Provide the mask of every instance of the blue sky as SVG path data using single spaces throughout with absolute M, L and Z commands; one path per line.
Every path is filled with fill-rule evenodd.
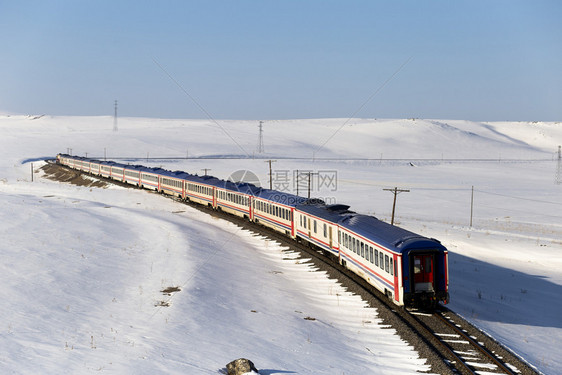
M 217 119 L 271 119 L 336 117 L 391 118 L 432 118 L 492 121 L 562 121 L 562 1 L 267 1 L 202 1 L 54 1 L 0 0 L 0 110 L 11 113 L 66 115 L 113 115 L 114 100 L 119 100 L 119 115 L 172 118 L 206 118 L 205 112 Z

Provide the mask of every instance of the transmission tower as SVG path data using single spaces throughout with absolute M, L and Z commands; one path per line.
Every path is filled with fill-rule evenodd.
M 558 185 L 562 184 L 562 149 L 561 151 L 562 146 L 558 146 L 558 160 L 556 163 L 556 177 L 554 181 L 555 184 Z
M 115 100 L 114 105 L 114 116 L 113 131 L 116 132 L 118 131 L 117 116 L 117 100 Z
M 263 134 L 263 121 L 260 121 L 259 124 L 259 130 L 258 149 L 258 153 L 264 153 L 264 149 Z

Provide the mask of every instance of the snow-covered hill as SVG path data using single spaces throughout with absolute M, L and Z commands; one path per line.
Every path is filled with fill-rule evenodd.
M 4 373 L 165 373 L 216 374 L 228 361 L 245 355 L 266 373 L 332 374 L 337 373 L 408 373 L 424 369 L 423 361 L 390 330 L 378 325 L 376 312 L 329 280 L 282 254 L 279 246 L 150 193 L 119 188 L 100 189 L 69 186 L 37 178 L 31 183 L 30 164 L 63 152 L 109 159 L 127 156 L 128 162 L 155 165 L 197 173 L 208 167 L 211 173 L 224 179 L 240 169 L 254 172 L 265 186 L 269 185 L 268 166 L 263 159 L 274 159 L 272 181 L 275 188 L 296 192 L 296 172 L 313 171 L 312 195 L 351 205 L 354 210 L 389 220 L 393 196 L 382 189 L 397 186 L 411 191 L 398 195 L 397 220 L 403 227 L 439 239 L 450 249 L 451 307 L 516 351 L 544 373 L 559 373 L 562 336 L 561 302 L 562 288 L 562 185 L 556 183 L 558 145 L 562 144 L 562 123 L 480 123 L 454 120 L 310 119 L 263 122 L 265 154 L 257 154 L 258 122 L 121 118 L 114 133 L 112 117 L 0 116 L 0 196 L 2 227 L 1 345 L 0 368 Z M 177 285 L 182 290 L 167 297 L 160 290 Z M 205 158 L 219 155 L 247 157 L 234 160 Z

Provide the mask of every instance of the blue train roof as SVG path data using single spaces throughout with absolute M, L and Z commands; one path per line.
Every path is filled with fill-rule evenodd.
M 388 248 L 397 252 L 405 252 L 414 248 L 419 249 L 445 249 L 437 240 L 428 238 L 399 227 L 387 223 L 380 220 L 375 217 L 366 215 L 354 214 L 343 218 L 339 223 L 341 227 L 348 229 L 364 237 L 372 240 Z
M 286 205 L 294 207 L 301 204 L 303 204 L 309 199 L 291 194 L 268 189 L 261 189 L 257 192 L 256 196 L 260 198 L 275 202 Z
M 336 223 L 354 213 L 351 211 L 349 211 L 350 206 L 345 205 L 341 204 L 327 205 L 317 202 L 307 202 L 304 204 L 297 206 L 297 210 L 308 214 L 313 215 L 322 219 Z

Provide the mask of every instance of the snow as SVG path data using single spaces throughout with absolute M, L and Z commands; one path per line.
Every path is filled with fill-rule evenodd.
M 0 121 L 2 160 L 0 164 L 0 196 L 2 228 L 0 306 L 0 373 L 160 373 L 218 374 L 231 359 L 249 357 L 262 373 L 333 374 L 351 373 L 408 374 L 429 369 L 422 358 L 389 327 L 382 325 L 375 309 L 365 307 L 364 302 L 274 242 L 149 192 L 117 187 L 101 188 L 78 187 L 41 179 L 38 173 L 31 183 L 30 162 L 37 168 L 43 159 L 71 149 L 74 155 L 113 159 L 126 156 L 129 162 L 202 173 L 202 168 L 212 168 L 210 173 L 224 179 L 238 170 L 251 170 L 268 186 L 268 164 L 255 153 L 258 137 L 258 122 L 121 118 L 114 133 L 112 117 L 69 117 L 2 115 Z M 328 119 L 302 119 L 264 122 L 265 159 L 275 159 L 273 181 L 277 187 L 292 190 L 295 170 L 316 172 L 336 180 L 314 180 L 312 195 L 351 205 L 354 210 L 391 221 L 392 195 L 382 189 L 397 187 L 411 190 L 398 196 L 396 221 L 403 227 L 442 241 L 450 251 L 451 307 L 546 374 L 560 373 L 562 269 L 562 185 L 555 184 L 558 145 L 562 143 L 562 123 L 480 123 L 456 120 Z M 250 155 L 249 160 L 204 159 L 215 155 Z M 182 289 L 169 295 L 160 292 L 169 286 Z M 470 228 L 471 197 L 474 186 L 473 224 Z M 362 160 L 327 160 L 322 158 L 354 158 Z

